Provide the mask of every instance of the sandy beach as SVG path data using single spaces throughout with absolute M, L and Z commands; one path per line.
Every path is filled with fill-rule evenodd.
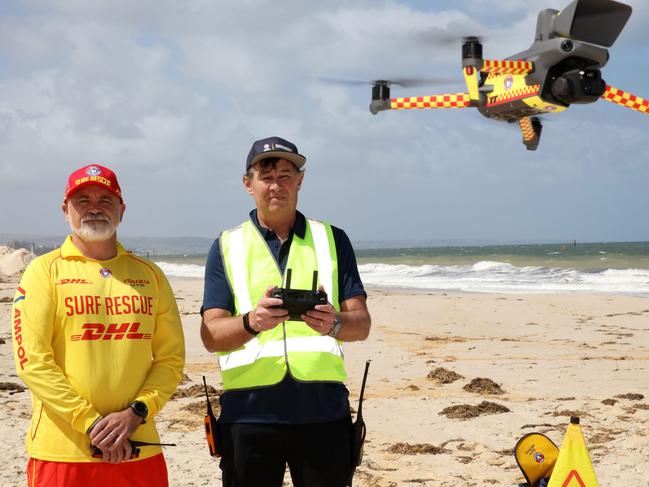
M 355 486 L 514 486 L 523 480 L 511 452 L 518 438 L 532 430 L 544 433 L 560 446 L 570 415 L 579 415 L 601 487 L 649 487 L 649 466 L 646 461 L 649 427 L 649 299 L 614 295 L 555 294 L 523 295 L 444 293 L 418 293 L 370 288 L 369 307 L 374 321 L 368 342 L 346 344 L 345 350 L 352 404 L 356 407 L 365 360 L 372 359 L 363 412 L 368 428 L 364 462 L 357 471 Z M 202 280 L 171 279 L 182 315 L 187 347 L 186 380 L 156 420 L 163 440 L 179 445 L 165 449 L 172 486 L 219 486 L 220 471 L 217 462 L 209 456 L 203 435 L 202 418 L 205 412 L 201 376 L 206 374 L 209 385 L 221 389 L 215 357 L 203 350 L 199 335 Z M 22 391 L 13 364 L 10 327 L 10 309 L 18 277 L 0 279 L 0 404 L 1 454 L 6 466 L 0 472 L 0 486 L 23 486 L 25 465 L 24 435 L 31 412 L 29 391 Z

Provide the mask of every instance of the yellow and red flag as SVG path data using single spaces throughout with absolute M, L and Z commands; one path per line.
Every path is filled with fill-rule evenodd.
M 549 482 L 547 487 L 599 487 L 595 472 L 585 442 L 579 423 L 579 418 L 572 417 L 566 433 L 555 465 Z

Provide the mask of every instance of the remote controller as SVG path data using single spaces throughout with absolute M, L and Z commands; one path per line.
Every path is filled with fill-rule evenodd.
M 283 303 L 282 305 L 273 306 L 273 308 L 278 308 L 287 309 L 289 313 L 288 320 L 295 321 L 302 321 L 301 315 L 306 313 L 306 311 L 311 310 L 317 305 L 328 303 L 328 298 L 326 292 L 317 290 L 317 282 L 318 272 L 314 270 L 312 289 L 310 290 L 290 289 L 291 269 L 287 269 L 286 288 L 274 288 L 271 293 L 271 297 L 282 299 Z

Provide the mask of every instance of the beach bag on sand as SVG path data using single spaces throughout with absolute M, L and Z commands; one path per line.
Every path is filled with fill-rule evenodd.
M 540 433 L 528 433 L 518 440 L 514 449 L 514 455 L 517 463 L 527 481 L 527 484 L 519 484 L 519 487 L 546 487 L 559 454 L 559 448 L 546 436 Z
M 363 448 L 366 435 L 366 428 L 362 414 L 362 406 L 365 388 L 369 367 L 370 361 L 368 360 L 365 365 L 365 369 L 359 399 L 359 405 L 355 421 L 352 423 L 351 432 L 351 469 L 348 486 L 352 486 L 352 480 L 356 467 L 361 464 L 363 457 Z

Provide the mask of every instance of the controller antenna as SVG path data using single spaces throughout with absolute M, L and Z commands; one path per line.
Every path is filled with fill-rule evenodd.
M 291 274 L 292 272 L 290 268 L 289 267 L 286 271 L 286 289 L 290 289 L 291 278 Z
M 316 270 L 314 270 L 313 274 L 312 291 L 317 291 L 318 275 L 318 271 Z

